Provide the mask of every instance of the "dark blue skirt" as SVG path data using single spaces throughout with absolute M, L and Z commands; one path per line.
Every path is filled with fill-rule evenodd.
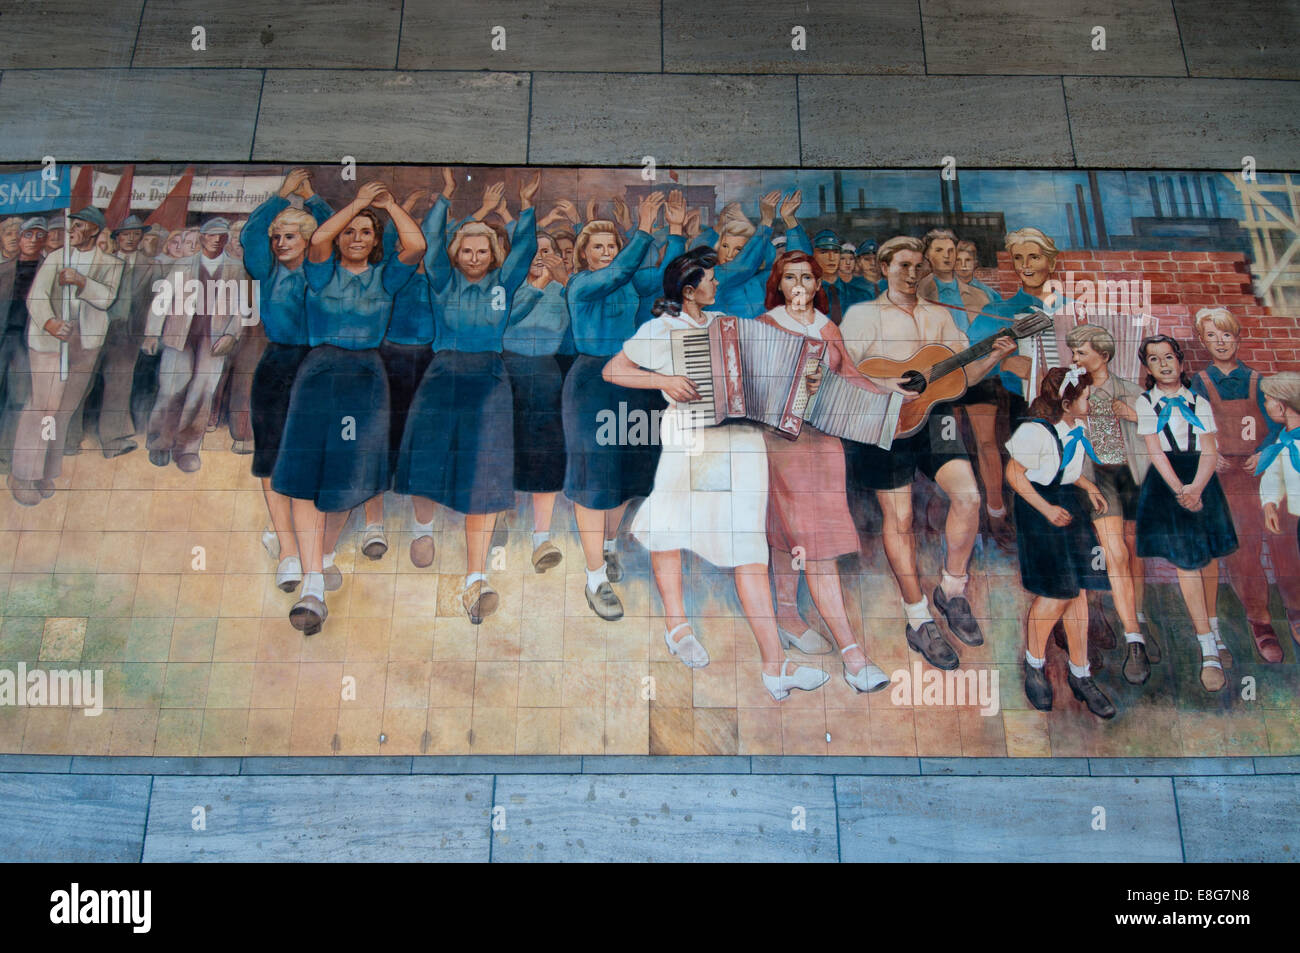
M 412 401 L 397 460 L 394 488 L 397 492 L 426 497 L 464 515 L 492 513 L 514 508 L 514 432 L 511 388 L 501 353 L 471 353 L 443 350 L 435 354 Z
M 538 493 L 558 492 L 563 489 L 566 464 L 564 433 L 561 409 L 563 378 L 559 364 L 554 355 L 526 356 L 507 351 L 503 355 L 510 379 L 513 399 L 515 452 L 514 461 L 514 488 L 519 492 Z
M 278 455 L 288 414 L 292 388 L 299 367 L 311 349 L 307 346 L 284 345 L 269 341 L 253 375 L 250 397 L 250 412 L 254 443 L 254 450 L 251 471 L 256 478 L 271 478 Z
M 291 391 L 283 437 L 272 475 L 272 489 L 295 499 L 312 500 L 322 512 L 345 512 L 383 491 L 388 485 L 388 431 L 389 399 L 386 373 L 376 349 L 352 350 L 322 344 L 312 349 L 300 364 Z
M 1082 590 L 1106 590 L 1110 588 L 1103 561 L 1096 558 L 1099 544 L 1083 491 L 1074 484 L 1033 485 L 1049 504 L 1065 508 L 1073 519 L 1066 527 L 1057 527 L 1019 495 L 1015 495 L 1013 504 L 1020 572 L 1023 588 L 1034 595 L 1054 599 L 1072 599 Z
M 563 423 L 567 455 L 564 487 L 565 495 L 578 504 L 594 510 L 609 510 L 638 497 L 648 496 L 653 486 L 660 450 L 659 444 L 640 439 L 637 429 L 648 436 L 652 429 L 648 422 L 638 428 L 638 421 L 647 421 L 652 414 L 661 414 L 667 405 L 659 391 L 626 388 L 606 382 L 600 374 L 610 357 L 579 355 L 565 379 L 563 391 Z M 625 434 L 638 436 L 636 444 L 620 438 Z
M 407 419 L 414 396 L 433 357 L 432 345 L 406 345 L 383 341 L 378 350 L 387 374 L 390 398 L 389 453 L 390 480 L 395 477 L 398 457 Z
M 1212 476 L 1201 494 L 1202 508 L 1199 512 L 1188 511 L 1179 504 L 1171 488 L 1153 464 L 1149 469 L 1139 495 L 1136 521 L 1137 553 L 1140 558 L 1163 558 L 1184 571 L 1197 571 L 1213 560 L 1230 554 L 1238 548 L 1238 540 L 1222 488 L 1216 476 Z M 1165 452 L 1175 472 L 1184 485 L 1193 482 L 1198 468 L 1200 453 L 1194 452 Z

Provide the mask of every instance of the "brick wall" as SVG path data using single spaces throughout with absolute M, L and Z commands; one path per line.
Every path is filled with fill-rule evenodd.
M 1197 340 L 1192 327 L 1192 317 L 1202 306 L 1219 305 L 1228 308 L 1243 324 L 1242 360 L 1264 373 L 1300 368 L 1300 318 L 1273 314 L 1254 295 L 1246 256 L 1232 252 L 1063 251 L 1056 261 L 1056 276 L 1062 280 L 1067 272 L 1073 272 L 1075 281 L 1118 281 L 1145 280 L 1151 282 L 1152 313 L 1161 319 L 1161 330 L 1183 342 L 1192 372 L 1208 364 L 1208 356 Z M 1008 253 L 998 252 L 998 270 L 982 269 L 978 277 L 1008 297 L 1019 288 Z

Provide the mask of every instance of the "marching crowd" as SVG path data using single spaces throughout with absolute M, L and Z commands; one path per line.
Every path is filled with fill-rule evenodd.
M 825 229 L 810 237 L 799 222 L 800 192 L 763 194 L 755 223 L 733 202 L 706 231 L 679 190 L 651 191 L 633 209 L 615 199 L 612 219 L 564 200 L 539 219 L 533 204 L 543 173 L 524 179 L 513 213 L 500 183 L 489 186 L 471 218 L 452 221 L 453 173 L 398 202 L 383 182 L 366 183 L 337 211 L 316 195 L 308 170 L 298 169 L 243 222 L 218 215 L 170 234 L 131 215 L 112 227 L 94 206 L 61 217 L 0 221 L 0 301 L 8 307 L 0 363 L 4 394 L 0 444 L 10 452 L 8 487 L 18 504 L 37 505 L 53 494 L 64 454 L 80 452 L 83 406 L 100 376 L 99 447 L 108 458 L 136 450 L 141 430 L 151 464 L 198 471 L 204 435 L 224 423 L 264 490 L 271 527 L 264 537 L 281 590 L 298 593 L 289 621 L 309 636 L 326 623 L 328 594 L 343 583 L 334 553 L 352 510 L 364 510 L 363 554 L 385 556 L 384 493 L 410 498 L 411 562 L 433 565 L 435 504 L 463 517 L 467 556 L 461 601 L 476 624 L 500 605 L 488 577 L 488 546 L 498 516 L 532 496 L 534 570 L 545 573 L 563 561 L 549 534 L 559 493 L 573 504 L 591 611 L 606 621 L 621 619 L 622 533 L 647 547 L 664 609 L 666 648 L 689 667 L 708 665 L 707 638 L 686 615 L 681 551 L 734 570 L 737 595 L 761 651 L 763 684 L 775 699 L 823 685 L 828 674 L 786 659 L 786 649 L 841 654 L 845 681 L 865 693 L 889 684 L 845 610 L 837 559 L 860 552 L 850 493 L 872 492 L 882 511 L 881 543 L 902 597 L 907 644 L 941 670 L 961 664 L 952 640 L 978 646 L 984 637 L 966 590 L 979 531 L 1019 558 L 1022 585 L 1034 598 L 1026 620 L 1025 693 L 1037 709 L 1053 707 L 1046 643 L 1055 637 L 1068 654 L 1068 687 L 1099 718 L 1117 711 L 1093 675 L 1102 650 L 1118 643 L 1102 620 L 1099 592 L 1109 591 L 1123 630 L 1123 678 L 1140 686 L 1161 657 L 1142 609 L 1146 558 L 1172 562 L 1200 650 L 1203 688 L 1218 692 L 1232 663 L 1216 617 L 1221 559 L 1244 608 L 1259 658 L 1279 663 L 1284 651 L 1269 616 L 1265 539 L 1294 639 L 1300 644 L 1300 373 L 1263 376 L 1238 360 L 1242 327 L 1226 308 L 1202 308 L 1194 326 L 1212 361 L 1192 369 L 1178 340 L 1157 334 L 1140 343 L 1141 382 L 1113 372 L 1116 338 L 1101 324 L 1082 322 L 1050 287 L 1058 248 L 1039 228 L 1019 228 L 1005 237 L 1020 288 L 1007 299 L 976 278 L 977 246 L 947 230 L 852 243 Z M 870 376 L 858 369 L 879 358 L 906 364 L 922 346 L 940 344 L 957 353 L 988 342 L 965 366 L 966 391 L 886 450 L 806 428 L 793 442 L 749 420 L 697 429 L 691 442 L 672 439 L 698 389 L 673 367 L 672 331 L 703 328 L 727 314 L 824 341 L 827 358 L 806 380 L 811 394 L 831 372 L 862 388 L 916 399 L 904 376 Z M 912 489 L 922 473 L 945 498 L 942 574 L 928 595 L 918 567 Z M 1035 381 L 1007 328 L 1037 308 L 1063 321 L 1070 358 Z M 659 444 L 621 445 L 600 438 L 599 414 L 619 407 L 663 415 Z M 216 289 L 257 282 L 259 310 L 251 321 L 232 294 L 159 294 L 174 274 Z M 831 639 L 808 624 L 797 609 L 800 572 Z

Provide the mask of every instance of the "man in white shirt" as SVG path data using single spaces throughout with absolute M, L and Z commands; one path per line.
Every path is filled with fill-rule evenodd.
M 27 336 L 32 383 L 30 395 L 21 412 L 16 436 L 12 471 L 8 483 L 16 502 L 32 506 L 54 494 L 54 480 L 61 472 L 62 455 L 71 416 L 84 397 L 108 329 L 108 310 L 117 296 L 122 274 L 122 260 L 97 248 L 96 241 L 106 222 L 101 211 L 89 206 L 72 214 L 68 242 L 70 246 L 69 266 L 64 268 L 62 251 L 48 255 L 37 271 L 27 298 L 29 317 Z M 66 381 L 60 379 L 60 349 L 67 344 L 69 373 Z M 64 312 L 64 287 L 73 287 L 71 310 Z
M 918 470 L 934 480 L 950 500 L 945 526 L 946 560 L 940 585 L 934 590 L 935 605 L 945 617 L 950 632 L 969 645 L 980 646 L 984 639 L 966 596 L 967 572 L 979 521 L 980 494 L 966 451 L 956 433 L 945 438 L 942 418 L 952 415 L 948 405 L 937 405 L 923 428 L 912 436 L 894 440 L 891 450 L 846 442 L 847 463 L 859 484 L 875 490 L 883 512 L 882 537 L 885 551 L 902 596 L 907 617 L 906 642 L 937 668 L 952 670 L 960 664 L 956 652 L 940 633 L 920 584 L 915 539 L 912 528 L 912 483 Z M 904 362 L 925 344 L 943 344 L 958 353 L 968 347 L 967 337 L 957 328 L 947 307 L 918 299 L 924 245 L 916 238 L 896 235 L 878 248 L 877 259 L 888 280 L 887 292 L 875 300 L 856 304 L 847 310 L 840 328 L 847 351 L 856 365 L 873 356 Z M 979 381 L 1016 346 L 1013 339 L 1001 338 L 989 355 L 966 366 L 967 381 Z
M 159 367 L 159 390 L 148 425 L 149 462 L 164 467 L 174 458 L 178 468 L 185 472 L 196 472 L 201 466 L 199 451 L 228 354 L 234 350 L 243 328 L 238 293 L 231 295 L 229 283 L 248 280 L 242 264 L 224 254 L 230 227 L 224 218 L 211 218 L 199 228 L 200 251 L 192 257 L 179 260 L 160 277 L 171 282 L 178 272 L 182 282 L 197 278 L 202 288 L 195 315 L 186 314 L 185 295 L 172 297 L 171 309 L 163 316 L 150 309 L 142 350 L 147 354 L 156 354 L 161 340 L 163 351 Z

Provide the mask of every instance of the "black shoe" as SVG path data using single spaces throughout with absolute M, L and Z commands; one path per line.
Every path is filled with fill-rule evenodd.
M 137 449 L 137 443 L 128 439 L 123 438 L 118 440 L 111 441 L 104 445 L 102 449 L 103 456 L 107 459 L 111 459 L 125 454 Z
M 936 623 L 927 620 L 918 631 L 908 623 L 906 630 L 906 639 L 909 647 L 921 653 L 930 664 L 938 669 L 953 670 L 959 666 L 960 660 L 952 646 L 943 637 Z
M 973 616 L 969 602 L 964 596 L 955 596 L 950 599 L 945 598 L 941 585 L 934 590 L 934 605 L 943 614 L 949 631 L 968 646 L 979 646 L 985 642 L 978 623 Z
M 1053 690 L 1044 668 L 1035 668 L 1026 661 L 1024 665 L 1025 675 L 1024 687 L 1026 696 L 1034 708 L 1040 711 L 1051 711 L 1053 702 Z
M 1150 668 L 1148 656 L 1145 645 L 1141 642 L 1129 642 L 1127 648 L 1126 656 L 1122 669 L 1124 677 L 1130 684 L 1137 685 L 1145 684 L 1150 676 Z
M 168 450 L 150 450 L 148 454 L 149 462 L 155 466 L 160 467 L 165 467 L 169 465 L 171 461 L 171 452 Z
M 1068 675 L 1067 681 L 1076 699 L 1085 703 L 1089 710 L 1096 716 L 1103 719 L 1109 719 L 1115 717 L 1116 709 L 1112 702 L 1099 688 L 1092 677 L 1076 678 L 1071 671 Z
M 1139 629 L 1145 640 L 1147 660 L 1152 664 L 1160 664 L 1162 657 L 1162 653 L 1159 644 L 1155 639 L 1151 632 L 1150 627 L 1147 622 L 1139 622 Z

